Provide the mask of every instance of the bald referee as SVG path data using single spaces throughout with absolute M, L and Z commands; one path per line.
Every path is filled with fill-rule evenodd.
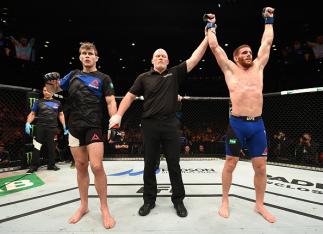
M 208 46 L 207 36 L 193 53 L 190 58 L 178 65 L 167 69 L 169 61 L 167 52 L 163 49 L 157 49 L 153 54 L 152 60 L 153 68 L 149 71 L 138 76 L 133 85 L 120 104 L 117 114 L 111 117 L 109 126 L 120 125 L 122 117 L 133 101 L 139 96 L 144 96 L 143 112 L 142 117 L 142 126 L 144 142 L 144 160 L 145 164 L 144 169 L 144 190 L 143 194 L 144 204 L 139 210 L 139 215 L 144 216 L 148 215 L 150 210 L 154 208 L 157 195 L 157 185 L 155 171 L 156 163 L 160 156 L 160 144 L 163 147 L 168 167 L 170 180 L 173 192 L 171 199 L 179 217 L 187 217 L 187 211 L 183 202 L 185 196 L 185 192 L 179 163 L 180 145 L 180 134 L 179 129 L 180 123 L 176 116 L 178 97 L 178 88 L 189 72 L 196 66 L 203 56 Z

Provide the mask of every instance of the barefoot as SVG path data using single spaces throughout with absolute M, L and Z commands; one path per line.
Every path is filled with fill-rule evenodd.
M 269 222 L 272 223 L 276 222 L 276 220 L 275 216 L 274 216 L 266 210 L 264 206 L 259 206 L 255 208 L 255 211 L 262 215 L 264 218 L 265 219 Z
M 103 224 L 106 229 L 110 229 L 114 227 L 116 223 L 114 219 L 110 214 L 109 211 L 106 210 L 104 211 L 101 210 L 102 214 Z
M 222 201 L 221 207 L 220 208 L 218 212 L 219 215 L 224 218 L 228 218 L 229 216 L 229 206 L 228 202 Z
M 74 224 L 78 222 L 85 214 L 89 212 L 88 208 L 79 208 L 76 212 L 69 220 L 69 221 L 70 224 Z

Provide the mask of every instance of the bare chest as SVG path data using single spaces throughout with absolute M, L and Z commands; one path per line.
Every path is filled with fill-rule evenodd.
M 231 78 L 230 76 L 228 80 L 227 78 L 227 84 L 230 91 L 231 92 L 250 92 L 254 91 L 258 92 L 262 92 L 263 86 L 263 82 L 262 75 L 252 71 L 248 72 L 240 72 L 236 74 L 233 74 Z

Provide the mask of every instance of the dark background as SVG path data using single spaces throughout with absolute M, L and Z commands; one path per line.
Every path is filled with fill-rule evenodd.
M 100 70 L 110 75 L 116 88 L 116 95 L 124 95 L 128 90 L 136 77 L 141 73 L 149 69 L 152 53 L 158 48 L 164 48 L 168 52 L 171 66 L 186 60 L 203 39 L 205 24 L 202 20 L 202 15 L 207 12 L 212 12 L 216 14 L 218 27 L 217 34 L 220 45 L 224 48 L 230 59 L 233 50 L 241 44 L 250 44 L 253 48 L 255 56 L 259 47 L 264 25 L 261 15 L 262 7 L 271 6 L 276 9 L 274 26 L 275 34 L 274 42 L 276 50 L 272 50 L 270 60 L 265 71 L 265 83 L 264 92 L 272 92 L 289 89 L 319 86 L 323 84 L 322 73 L 317 67 L 313 67 L 313 73 L 304 72 L 304 76 L 300 77 L 295 81 L 292 75 L 287 78 L 283 76 L 279 62 L 281 49 L 289 45 L 295 40 L 299 40 L 303 43 L 309 40 L 314 41 L 317 35 L 323 34 L 323 18 L 319 1 L 301 1 L 275 0 L 271 1 L 259 0 L 230 0 L 168 1 L 111 1 L 103 0 L 81 1 L 24 1 L 12 0 L 0 2 L 1 26 L 7 36 L 13 35 L 17 37 L 23 34 L 36 39 L 36 62 L 29 71 L 16 72 L 14 67 L 2 75 L 0 83 L 14 85 L 41 88 L 43 74 L 50 71 L 58 71 L 63 75 L 75 68 L 80 68 L 78 57 L 79 42 L 84 41 L 94 42 L 99 50 L 100 59 L 98 65 Z M 227 90 L 222 75 L 213 55 L 208 48 L 203 60 L 190 74 L 191 78 L 182 87 L 181 93 L 193 96 L 228 96 Z M 47 41 L 48 47 L 44 47 Z

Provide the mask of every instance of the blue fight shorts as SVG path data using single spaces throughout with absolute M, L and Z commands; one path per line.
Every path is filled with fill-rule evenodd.
M 266 133 L 263 121 L 261 117 L 231 116 L 229 120 L 229 125 L 226 136 L 226 145 L 225 143 L 226 151 L 226 155 L 239 157 L 240 153 L 242 149 L 248 149 L 248 155 L 251 157 L 267 156 L 267 150 L 268 152 Z

